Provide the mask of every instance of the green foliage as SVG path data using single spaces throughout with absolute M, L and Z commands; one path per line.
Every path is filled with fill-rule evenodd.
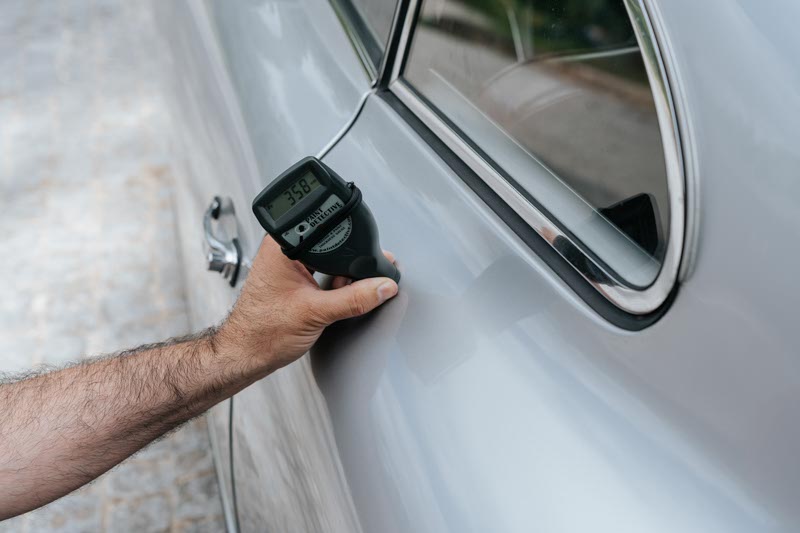
M 594 50 L 636 43 L 627 12 L 621 0 L 447 0 L 453 4 L 460 4 L 473 12 L 481 14 L 491 26 L 492 34 L 483 40 L 504 41 L 502 48 L 513 48 L 510 14 L 515 18 L 522 38 L 530 49 L 536 50 L 536 54 Z M 465 36 L 473 32 L 464 29 Z

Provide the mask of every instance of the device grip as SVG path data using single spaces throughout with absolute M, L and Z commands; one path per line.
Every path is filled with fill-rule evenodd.
M 383 277 L 387 277 L 394 280 L 398 284 L 401 276 L 399 271 L 396 266 L 384 258 L 380 258 L 384 261 L 379 261 L 376 267 L 376 272 L 379 276 Z
M 387 277 L 399 283 L 400 277 L 400 272 L 382 253 L 379 257 L 367 256 L 362 256 L 355 260 L 350 266 L 350 274 L 353 279 L 363 279 L 375 277 Z

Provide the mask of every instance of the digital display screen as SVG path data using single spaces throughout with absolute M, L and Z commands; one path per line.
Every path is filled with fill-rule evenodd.
M 282 216 L 309 194 L 320 186 L 319 182 L 312 172 L 308 172 L 297 180 L 267 205 L 267 211 L 274 221 Z

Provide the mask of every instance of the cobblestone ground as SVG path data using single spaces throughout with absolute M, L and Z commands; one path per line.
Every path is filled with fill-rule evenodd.
M 0 371 L 9 372 L 40 364 L 60 364 L 91 354 L 108 352 L 184 333 L 189 330 L 172 209 L 172 186 L 165 146 L 167 126 L 156 77 L 158 48 L 146 2 L 63 0 L 56 2 L 0 0 L 0 271 Z M 135 456 L 95 482 L 52 505 L 0 524 L 0 531 L 223 531 L 221 507 L 204 420 L 198 420 Z

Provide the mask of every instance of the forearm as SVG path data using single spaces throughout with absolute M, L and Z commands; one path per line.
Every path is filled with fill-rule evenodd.
M 302 356 L 319 337 L 323 329 L 334 322 L 367 313 L 395 295 L 398 287 L 391 279 L 375 278 L 348 283 L 343 277 L 332 280 L 333 291 L 322 291 L 304 265 L 287 259 L 273 239 L 264 238 L 236 305 L 220 328 L 183 341 L 168 342 L 89 361 L 59 371 L 0 384 L 0 520 L 43 505 L 87 483 L 160 436 L 270 373 Z
M 213 335 L 206 333 L 189 340 L 150 346 L 113 356 L 92 360 L 55 372 L 0 385 L 0 495 L 0 519 L 15 515 L 53 500 L 92 480 L 160 436 L 211 407 L 269 372 L 267 365 L 249 364 L 219 351 Z

